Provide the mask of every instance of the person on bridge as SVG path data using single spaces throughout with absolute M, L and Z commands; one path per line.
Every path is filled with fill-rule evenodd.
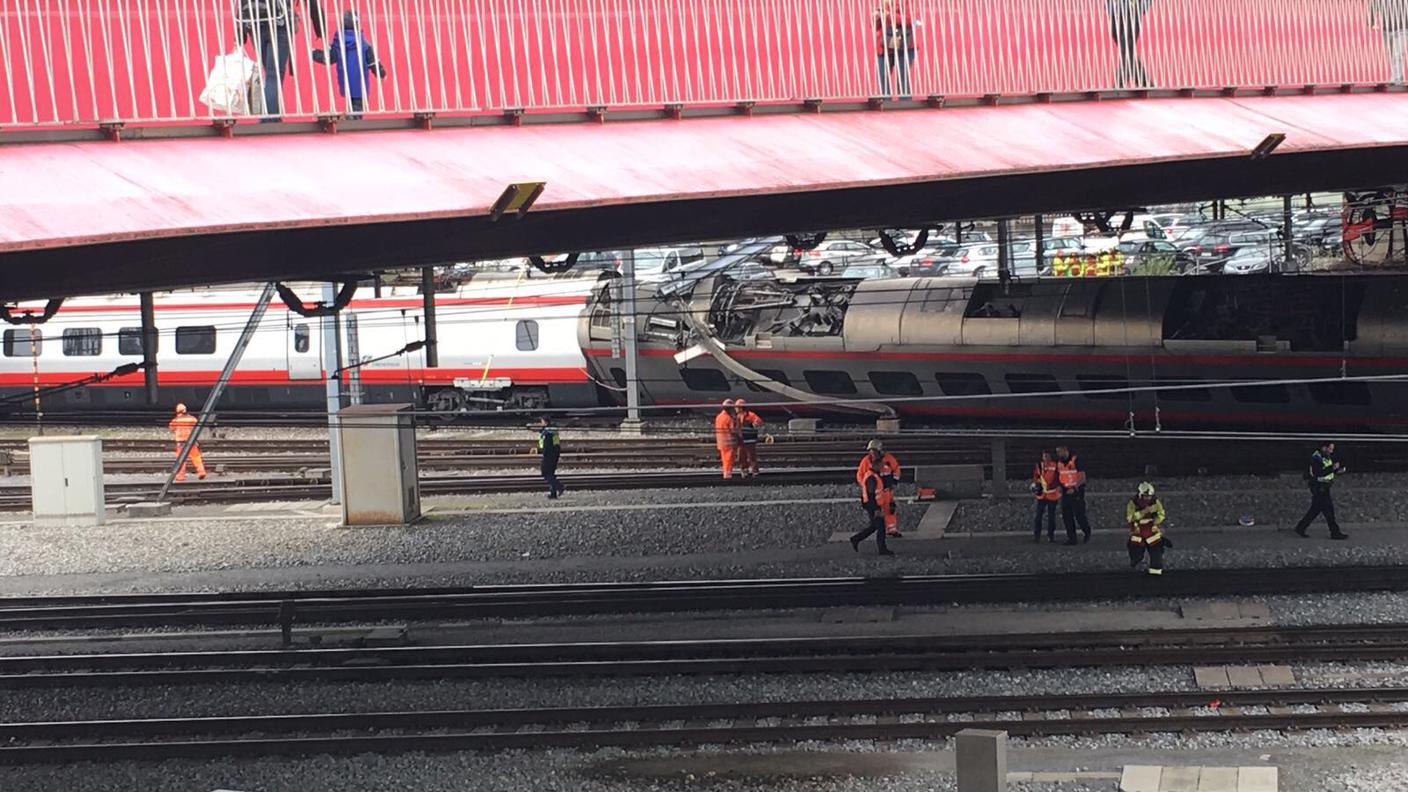
M 1154 485 L 1146 481 L 1138 485 L 1136 494 L 1126 505 L 1126 520 L 1129 531 L 1128 549 L 1131 567 L 1137 568 L 1148 550 L 1148 575 L 1163 575 L 1162 561 L 1164 548 L 1167 543 L 1162 530 L 1166 515 L 1163 505 L 1156 495 Z
M 369 87 L 368 73 L 374 73 L 383 80 L 388 72 L 377 60 L 372 47 L 364 34 L 360 31 L 356 14 L 349 10 L 343 14 L 343 27 L 339 39 L 330 43 L 326 50 L 319 48 L 313 50 L 312 57 L 315 62 L 334 67 L 337 73 L 340 94 L 349 100 L 351 112 L 347 117 L 352 120 L 360 119 Z
M 737 417 L 734 408 L 732 399 L 725 399 L 722 403 L 722 408 L 715 418 L 714 425 L 716 440 L 716 447 L 720 455 L 722 474 L 723 479 L 730 479 L 737 459 L 739 442 L 739 433 Z
M 1058 465 L 1050 451 L 1042 451 L 1040 460 L 1034 467 L 1031 488 L 1036 504 L 1034 523 L 1034 542 L 1041 541 L 1043 514 L 1046 519 L 1046 530 L 1048 541 L 1054 542 L 1056 513 L 1061 494 Z
M 738 399 L 734 402 L 735 418 L 739 434 L 739 451 L 737 466 L 744 477 L 751 478 L 758 475 L 759 469 L 757 450 L 764 422 L 758 414 L 748 409 L 743 399 Z
M 900 10 L 894 0 L 882 0 L 875 14 L 875 27 L 878 39 L 877 56 L 877 71 L 879 79 L 879 96 L 907 99 L 912 95 L 910 76 L 911 68 L 916 56 L 915 28 L 916 24 L 908 10 Z M 891 74 L 895 77 L 897 92 L 891 90 Z
M 260 59 L 263 69 L 263 103 L 261 123 L 278 122 L 282 113 L 285 79 L 293 73 L 291 50 L 291 42 L 300 25 L 299 6 L 306 6 L 314 34 L 319 38 L 324 37 L 322 10 L 319 0 L 238 0 L 238 19 L 244 41 L 251 44 Z
M 1310 507 L 1295 528 L 1296 534 L 1302 538 L 1308 538 L 1307 528 L 1317 516 L 1323 514 L 1330 530 L 1330 538 L 1334 540 L 1345 540 L 1349 536 L 1342 532 L 1336 519 L 1334 505 L 1331 493 L 1331 488 L 1337 474 L 1347 472 L 1346 468 L 1333 460 L 1335 444 L 1327 441 L 1312 455 L 1306 475 L 1312 498 Z
M 547 498 L 556 500 L 565 490 L 556 477 L 556 470 L 559 462 L 561 451 L 561 442 L 558 430 L 551 423 L 547 415 L 539 418 L 539 433 L 537 441 L 537 451 L 540 455 L 540 472 L 549 489 Z
M 883 508 L 880 502 L 881 495 L 885 492 L 885 485 L 881 475 L 877 471 L 875 466 L 866 467 L 863 459 L 862 466 L 857 475 L 860 492 L 861 504 L 868 517 L 868 524 L 865 529 L 851 536 L 850 541 L 854 551 L 858 553 L 860 543 L 874 533 L 879 556 L 891 556 L 895 554 L 886 547 L 887 533 Z M 872 448 L 868 453 L 867 458 L 878 452 L 879 448 Z M 871 446 L 878 446 L 878 441 L 872 441 Z
M 1384 38 L 1390 64 L 1391 82 L 1398 85 L 1405 84 L 1405 58 L 1408 54 L 1408 5 L 1402 0 L 1370 0 L 1370 26 L 1380 30 Z
M 185 403 L 178 403 L 175 407 L 175 413 L 168 425 L 172 433 L 176 446 L 175 452 L 178 458 L 184 445 L 189 439 L 198 422 L 196 418 L 188 413 Z M 198 444 L 193 444 L 185 461 L 177 471 L 174 481 L 184 481 L 186 477 L 186 470 L 188 466 L 193 467 L 199 479 L 205 479 L 207 475 L 203 462 L 203 458 Z
M 871 440 L 867 447 L 867 453 L 861 460 L 858 466 L 856 475 L 857 483 L 864 487 L 867 476 L 873 473 L 879 477 L 882 486 L 876 497 L 876 504 L 881 514 L 886 532 L 890 537 L 899 538 L 903 536 L 898 529 L 897 509 L 895 502 L 895 493 L 902 471 L 898 460 L 891 454 L 884 452 L 882 443 L 878 440 Z
M 1137 47 L 1144 17 L 1148 12 L 1153 0 L 1105 0 L 1111 23 L 1111 34 L 1119 50 L 1119 62 L 1115 80 L 1116 88 L 1145 88 L 1152 87 L 1146 71 L 1138 56 Z
M 1092 530 L 1088 520 L 1085 496 L 1085 491 L 1087 480 L 1085 471 L 1077 456 L 1073 455 L 1067 447 L 1061 446 L 1056 449 L 1058 476 L 1061 492 L 1060 503 L 1063 522 L 1067 535 L 1067 545 L 1077 545 L 1076 532 L 1077 524 L 1081 529 L 1086 543 L 1090 542 Z

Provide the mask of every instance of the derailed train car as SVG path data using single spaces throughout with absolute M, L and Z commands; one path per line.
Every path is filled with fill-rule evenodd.
M 687 289 L 661 284 L 643 286 L 637 303 L 643 400 L 660 404 L 697 404 L 734 396 L 796 412 L 832 410 L 861 402 L 883 402 L 896 413 L 965 421 L 1178 429 L 1231 426 L 1268 429 L 1393 427 L 1408 421 L 1405 384 L 1391 378 L 1408 373 L 1408 277 L 1394 275 L 1122 278 L 1013 282 L 943 279 L 735 281 L 722 271 L 699 279 Z M 624 385 L 624 364 L 612 352 L 613 291 L 603 288 L 590 301 L 578 333 L 590 369 L 596 379 Z M 795 400 L 798 390 L 816 396 L 810 405 Z

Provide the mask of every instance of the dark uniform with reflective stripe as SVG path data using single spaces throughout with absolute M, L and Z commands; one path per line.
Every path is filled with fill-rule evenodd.
M 549 425 L 541 428 L 538 440 L 538 450 L 541 456 L 540 471 L 543 478 L 549 487 L 549 498 L 556 498 L 563 492 L 563 488 L 560 484 L 555 474 L 561 451 L 561 441 L 556 428 Z
M 1341 470 L 1341 466 L 1332 459 L 1330 452 L 1323 448 L 1313 454 L 1310 461 L 1308 473 L 1308 482 L 1312 498 L 1310 507 L 1295 528 L 1296 534 L 1306 538 L 1308 525 L 1318 516 L 1323 514 L 1329 527 L 1331 538 L 1347 538 L 1337 523 L 1331 492 L 1331 488 L 1337 472 Z

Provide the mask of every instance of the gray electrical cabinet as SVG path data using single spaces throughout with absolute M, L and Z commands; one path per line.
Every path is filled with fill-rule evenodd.
M 421 517 L 413 404 L 389 405 L 356 405 L 342 409 L 338 414 L 343 520 L 345 526 L 408 525 Z
M 94 436 L 63 436 L 59 437 L 35 437 L 29 439 L 32 504 L 35 525 L 43 527 L 72 527 L 95 526 L 104 524 L 105 514 L 102 451 L 101 438 Z

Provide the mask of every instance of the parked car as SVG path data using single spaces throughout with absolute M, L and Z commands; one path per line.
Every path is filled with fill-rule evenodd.
M 1257 274 L 1271 272 L 1279 272 L 1306 267 L 1311 260 L 1312 250 L 1302 245 L 1294 245 L 1292 252 L 1292 264 L 1288 267 L 1284 265 L 1285 251 L 1281 245 L 1269 246 L 1245 247 L 1239 249 L 1223 264 L 1222 273 L 1229 275 Z
M 889 279 L 901 277 L 901 273 L 890 265 L 882 263 L 860 264 L 846 266 L 839 275 L 843 278 L 872 279 Z
M 858 241 L 842 239 L 824 241 L 811 250 L 802 252 L 797 262 L 797 267 L 810 274 L 831 275 L 847 266 L 881 263 L 888 257 L 887 253 L 878 250 Z
M 774 280 L 778 277 L 773 269 L 755 261 L 746 261 L 735 265 L 728 269 L 727 273 L 730 278 L 737 281 L 755 281 Z
M 998 244 L 980 243 L 963 249 L 957 258 L 947 263 L 944 274 L 981 278 L 998 276 L 999 269 L 998 258 Z M 1035 258 L 1035 249 L 1034 242 L 1029 240 L 1011 242 L 1011 273 L 1016 276 L 1034 276 L 1038 274 Z
M 1194 256 L 1181 250 L 1174 244 L 1165 240 L 1148 239 L 1122 242 L 1116 248 L 1123 257 L 1125 272 L 1139 274 L 1164 274 L 1181 273 L 1195 266 Z
M 665 280 L 671 272 L 683 265 L 699 262 L 705 258 L 701 247 L 680 247 L 678 248 L 643 248 L 634 250 L 634 267 L 635 277 L 638 282 L 657 282 Z
M 1226 261 L 1237 251 L 1244 247 L 1268 247 L 1280 243 L 1280 235 L 1278 231 L 1266 228 L 1241 226 L 1228 231 L 1225 227 L 1215 228 L 1202 236 L 1194 243 L 1184 246 L 1183 250 L 1193 256 L 1195 270 L 1207 273 L 1219 272 Z
M 953 241 L 944 241 L 937 244 L 931 244 L 914 254 L 894 259 L 888 263 L 903 276 L 924 277 L 941 275 L 949 259 L 965 246 Z
M 1294 239 L 1298 242 L 1319 249 L 1326 249 L 1326 239 L 1339 235 L 1343 220 L 1337 216 L 1320 215 L 1307 218 L 1300 222 L 1293 222 L 1292 229 Z

